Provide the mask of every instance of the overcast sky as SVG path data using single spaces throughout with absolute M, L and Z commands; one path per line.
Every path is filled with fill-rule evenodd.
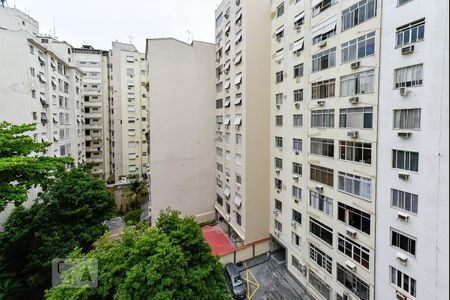
M 28 13 L 40 23 L 40 32 L 46 34 L 53 33 L 53 21 L 55 21 L 57 38 L 68 42 L 73 46 L 78 47 L 84 44 L 92 45 L 96 48 L 107 50 L 111 48 L 111 42 L 117 40 L 121 42 L 129 42 L 132 35 L 132 42 L 141 52 L 145 52 L 145 38 L 174 37 L 184 41 L 188 40 L 188 30 L 192 33 L 194 40 L 214 42 L 214 12 L 221 0 L 128 0 L 124 1 L 114 0 L 7 0 L 8 4 Z

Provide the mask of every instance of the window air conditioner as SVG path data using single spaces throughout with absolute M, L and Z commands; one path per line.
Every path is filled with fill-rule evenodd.
M 226 215 L 225 218 L 225 219 L 228 223 L 230 220 L 230 215 Z
M 397 261 L 398 259 L 400 263 L 404 265 L 406 265 L 408 258 L 405 254 L 398 252 L 396 254 Z
M 216 58 L 216 62 L 220 62 L 220 58 Z
M 356 269 L 356 264 L 355 264 L 349 260 L 348 259 L 345 263 L 346 267 L 352 271 L 355 271 Z
M 399 292 L 397 290 L 396 293 L 396 299 L 399 300 L 407 300 L 407 297 Z
M 297 223 L 296 222 L 292 222 L 291 225 L 295 230 L 297 227 Z
M 403 212 L 398 212 L 397 215 L 397 219 L 404 222 L 407 222 L 409 218 L 409 215 Z
M 298 102 L 296 102 L 295 105 L 296 108 L 299 108 L 300 107 L 300 103 Z
M 293 179 L 296 181 L 300 180 L 299 179 L 299 175 L 293 175 Z
M 351 228 L 347 228 L 346 230 L 346 234 L 351 237 L 354 238 L 356 238 L 357 233 L 356 230 L 355 230 Z
M 236 5 L 239 5 L 240 4 L 240 0 L 236 0 Z
M 276 217 L 277 216 L 279 215 L 279 210 L 275 209 L 274 208 L 273 213 Z
M 282 104 L 276 104 L 277 109 L 280 109 L 281 105 Z
M 325 101 L 323 100 L 321 100 L 317 102 L 318 106 L 324 106 L 325 105 Z
M 398 175 L 399 178 L 406 181 L 410 179 L 409 178 L 410 174 L 404 172 L 400 172 Z
M 315 191 L 322 192 L 323 192 L 323 186 L 321 185 L 316 185 L 315 189 L 317 190 Z
M 356 61 L 358 62 L 353 62 L 351 65 L 351 69 L 356 69 L 360 67 L 360 61 Z
M 414 51 L 414 45 L 412 45 L 410 46 L 404 47 L 401 49 L 401 53 L 402 55 L 409 54 L 413 53 Z
M 412 133 L 413 132 L 405 131 L 399 131 L 398 133 L 398 137 L 404 138 L 407 139 L 411 137 Z
M 305 265 L 301 264 L 300 266 L 300 270 L 303 275 L 306 276 L 306 272 L 307 270 Z
M 401 87 L 399 90 L 399 92 L 401 96 L 406 96 L 408 93 L 409 92 L 407 88 L 406 90 L 406 87 Z
M 280 174 L 281 169 L 280 168 L 276 168 L 275 170 L 276 174 Z
M 350 98 L 349 99 L 349 103 L 354 104 L 358 104 L 359 102 L 359 97 L 352 97 Z
M 326 41 L 322 41 L 318 43 L 318 47 L 322 48 L 326 46 L 327 42 Z
M 294 31 L 295 29 L 298 34 L 301 30 L 301 25 L 294 25 Z
M 359 136 L 359 132 L 355 130 L 354 130 L 347 132 L 347 136 L 351 138 L 357 138 Z
M 227 19 L 229 18 L 229 13 L 227 13 L 223 16 Z
M 280 235 L 281 235 L 279 231 L 275 231 L 275 235 L 278 237 L 280 237 Z
M 346 292 L 344 292 L 342 296 L 342 299 L 345 300 L 351 300 L 351 299 L 348 293 Z
M 299 155 L 299 151 L 295 151 L 295 153 L 294 151 L 295 155 Z

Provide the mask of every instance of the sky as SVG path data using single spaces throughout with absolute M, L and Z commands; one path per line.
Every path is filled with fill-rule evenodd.
M 9 7 L 15 7 L 27 13 L 33 18 L 39 22 L 41 34 L 53 34 L 54 22 L 56 35 L 59 40 L 66 41 L 74 47 L 79 47 L 83 45 L 91 45 L 95 48 L 106 50 L 111 49 L 111 41 L 132 42 L 141 52 L 145 52 L 145 43 L 147 38 L 173 37 L 185 41 L 193 39 L 201 41 L 214 42 L 215 37 L 214 30 L 215 23 L 214 12 L 221 0 L 128 0 L 124 1 L 114 0 L 7 0 Z

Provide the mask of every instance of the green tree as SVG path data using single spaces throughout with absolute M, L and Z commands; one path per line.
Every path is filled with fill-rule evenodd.
M 223 268 L 217 257 L 211 255 L 209 247 L 201 236 L 200 226 L 190 217 L 181 219 L 178 212 L 169 210 L 162 213 L 155 228 L 145 224 L 140 224 L 134 227 L 127 227 L 120 240 L 110 240 L 106 234 L 99 240 L 97 248 L 84 255 L 78 249 L 72 253 L 70 257 L 93 258 L 98 259 L 99 287 L 94 289 L 87 288 L 69 289 L 58 287 L 47 290 L 45 298 L 50 300 L 69 299 L 119 299 L 123 300 L 140 299 L 163 300 L 171 299 L 184 300 L 200 299 L 213 300 L 231 299 L 222 274 Z M 81 271 L 75 266 L 63 275 L 68 278 Z
M 57 172 L 61 172 L 69 165 L 73 165 L 73 160 L 67 157 L 61 158 L 42 156 L 47 150 L 49 143 L 41 143 L 35 142 L 31 136 L 26 134 L 36 129 L 36 124 L 28 124 L 16 125 L 6 122 L 0 122 L 0 212 L 4 210 L 9 203 L 13 203 L 17 206 L 27 200 L 27 191 L 35 185 L 39 185 L 45 189 L 50 184 L 53 177 Z
M 148 187 L 146 182 L 142 181 L 141 181 L 137 178 L 132 178 L 129 185 L 128 185 L 126 189 L 125 196 L 127 200 L 126 205 L 126 211 L 128 212 L 129 211 L 136 210 L 140 208 L 142 203 L 147 200 L 149 192 L 148 191 Z
M 79 167 L 58 175 L 55 181 L 49 188 L 47 192 L 43 193 L 36 203 L 29 208 L 17 207 L 4 225 L 4 232 L 0 233 L 0 252 L 4 261 L 11 263 L 11 271 L 17 274 L 27 289 L 27 299 L 43 295 L 43 291 L 51 285 L 51 263 L 54 258 L 67 256 L 74 248 L 79 247 L 86 252 L 91 249 L 91 245 L 107 230 L 101 223 L 114 216 L 115 203 L 112 196 L 106 188 L 104 181 L 95 178 L 90 175 L 90 170 L 86 167 Z

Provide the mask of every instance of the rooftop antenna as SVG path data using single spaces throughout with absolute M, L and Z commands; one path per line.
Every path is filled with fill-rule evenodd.
M 7 4 L 7 0 L 0 0 L 1 6 L 4 7 L 5 7 L 5 5 L 9 6 Z
M 189 44 L 193 43 L 192 42 L 193 37 L 191 32 L 188 30 L 187 31 L 188 35 L 187 42 Z
M 132 44 L 132 42 L 134 38 L 132 35 L 128 35 L 129 43 L 130 44 Z
M 53 36 L 56 40 L 57 39 L 56 36 L 56 31 L 55 18 L 53 18 Z

